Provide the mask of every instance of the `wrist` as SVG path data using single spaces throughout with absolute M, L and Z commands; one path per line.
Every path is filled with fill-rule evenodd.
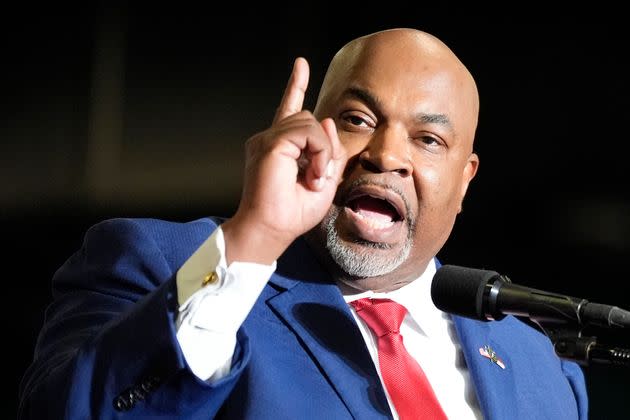
M 237 215 L 221 224 L 225 243 L 225 254 L 226 262 L 228 266 L 234 261 L 247 262 L 270 265 L 277 260 L 286 249 L 290 243 L 279 235 L 278 231 L 257 223 L 242 219 Z

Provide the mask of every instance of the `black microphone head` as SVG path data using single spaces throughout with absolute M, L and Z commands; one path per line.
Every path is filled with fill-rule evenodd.
M 486 317 L 484 307 L 484 294 L 485 286 L 493 279 L 500 276 L 497 272 L 493 271 L 470 268 L 452 265 L 443 265 L 437 271 L 433 279 L 431 287 L 431 295 L 433 302 L 439 310 L 466 317 L 486 321 L 490 320 Z

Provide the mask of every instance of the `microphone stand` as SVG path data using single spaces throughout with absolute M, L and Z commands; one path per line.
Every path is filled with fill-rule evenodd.
M 536 322 L 539 326 L 552 342 L 555 352 L 560 358 L 574 361 L 583 366 L 587 366 L 592 363 L 603 364 L 610 364 L 618 366 L 626 366 L 630 367 L 630 348 L 625 348 L 603 342 L 599 342 L 597 335 L 588 333 L 584 328 L 577 329 L 565 324 L 546 323 Z

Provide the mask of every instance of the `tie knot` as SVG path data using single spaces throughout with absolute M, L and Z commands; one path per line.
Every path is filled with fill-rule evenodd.
M 354 307 L 358 314 L 368 325 L 373 332 L 379 337 L 392 333 L 399 333 L 400 326 L 408 310 L 402 305 L 389 299 L 377 299 L 363 298 L 349 303 Z

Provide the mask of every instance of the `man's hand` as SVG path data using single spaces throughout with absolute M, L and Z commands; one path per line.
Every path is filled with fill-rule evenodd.
M 268 129 L 251 137 L 246 144 L 246 157 L 243 192 L 236 215 L 222 225 L 226 243 L 226 256 L 228 264 L 233 261 L 247 261 L 269 264 L 278 258 L 297 237 L 309 230 L 322 220 L 330 207 L 346 162 L 346 153 L 339 141 L 334 121 L 328 118 L 320 122 L 309 112 L 302 109 L 309 76 L 308 62 L 303 58 L 296 58 L 290 78 L 272 124 Z

